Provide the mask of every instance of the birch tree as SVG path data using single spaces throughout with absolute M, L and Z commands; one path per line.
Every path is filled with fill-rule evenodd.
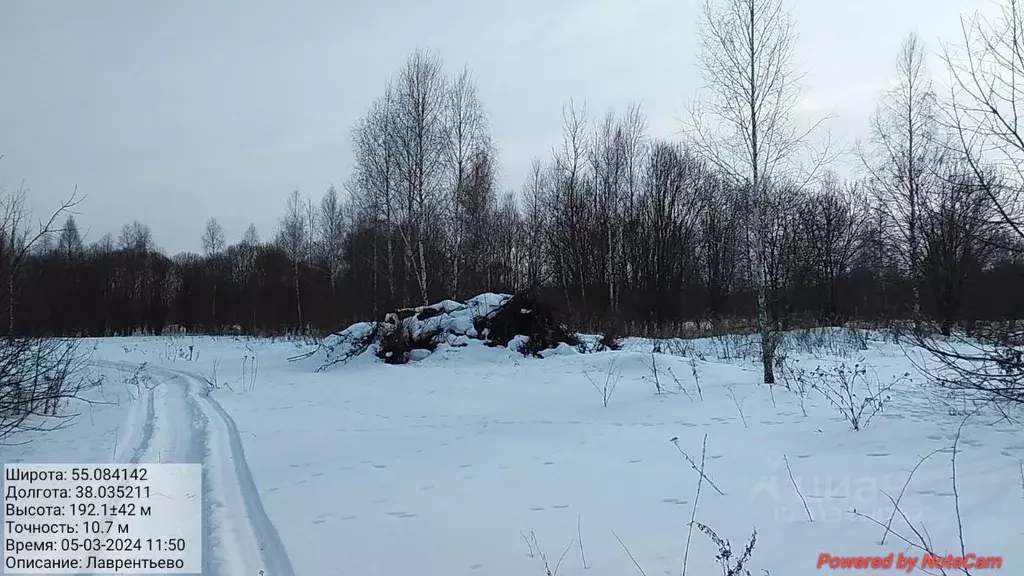
M 204 253 L 207 258 L 207 265 L 212 268 L 213 284 L 213 290 L 211 299 L 212 303 L 212 317 L 215 324 L 217 323 L 217 300 L 218 284 L 217 280 L 221 275 L 222 262 L 217 259 L 225 247 L 225 237 L 223 228 L 215 218 L 210 218 L 206 224 L 201 239 Z
M 783 179 L 800 174 L 794 170 L 811 150 L 807 144 L 811 131 L 798 131 L 793 117 L 802 88 L 793 65 L 795 36 L 794 22 L 781 0 L 709 0 L 705 5 L 700 33 L 700 62 L 706 84 L 691 110 L 690 130 L 696 150 L 700 152 L 739 188 L 745 191 L 748 199 L 745 227 L 750 249 L 752 283 L 757 299 L 757 324 L 761 339 L 761 356 L 765 383 L 774 383 L 773 361 L 779 337 L 778 320 L 770 317 L 765 275 L 764 232 L 770 217 L 767 198 Z
M 916 320 L 920 315 L 920 255 L 922 208 L 926 196 L 937 184 L 937 168 L 941 162 L 942 148 L 937 141 L 936 99 L 928 72 L 923 43 L 914 34 L 903 42 L 897 60 L 895 85 L 884 94 L 877 111 L 872 120 L 870 148 L 861 153 L 862 161 L 870 176 L 873 191 L 878 197 L 878 205 L 892 225 L 888 228 L 896 234 L 895 250 L 907 271 L 912 292 L 912 315 Z
M 289 259 L 292 266 L 292 275 L 297 325 L 301 329 L 303 325 L 303 319 L 299 272 L 301 262 L 306 258 L 308 241 L 305 204 L 298 190 L 294 190 L 288 197 L 285 212 L 281 219 L 277 242 Z
M 342 271 L 344 245 L 346 230 L 344 209 L 335 187 L 331 185 L 319 204 L 319 210 L 317 215 L 316 240 L 315 244 L 319 247 L 321 259 L 329 276 L 332 289 L 332 297 L 336 286 L 337 280 Z
M 416 51 L 408 60 L 396 81 L 394 131 L 401 198 L 402 224 L 399 229 L 403 239 L 407 274 L 411 273 L 414 286 L 423 305 L 429 304 L 429 292 L 430 278 L 427 266 L 427 245 L 430 232 L 437 227 L 433 219 L 438 215 L 440 193 L 444 180 L 445 140 L 444 119 L 446 83 L 439 57 L 427 51 Z
M 444 138 L 446 162 L 449 175 L 446 218 L 450 221 L 448 233 L 449 246 L 448 255 L 452 265 L 449 292 L 451 297 L 457 297 L 464 267 L 480 260 L 479 248 L 485 226 L 483 209 L 491 208 L 493 190 L 492 181 L 485 179 L 493 176 L 492 164 L 493 148 L 488 131 L 487 118 L 477 94 L 475 82 L 468 69 L 464 70 L 450 82 L 445 94 L 445 134 Z

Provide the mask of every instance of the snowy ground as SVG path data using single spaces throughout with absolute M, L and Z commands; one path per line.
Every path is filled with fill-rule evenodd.
M 0 448 L 4 462 L 201 461 L 205 466 L 204 574 L 210 576 L 545 575 L 545 558 L 553 574 L 605 576 L 641 573 L 651 576 L 680 573 L 699 477 L 680 451 L 700 462 L 702 441 L 707 437 L 706 475 L 723 494 L 703 482 L 695 519 L 731 541 L 737 554 L 757 527 L 750 573 L 789 576 L 815 573 L 819 554 L 866 556 L 921 553 L 880 528 L 851 511 L 888 521 L 893 509 L 883 491 L 898 497 L 920 457 L 951 445 L 963 417 L 937 402 L 918 376 L 895 389 L 884 412 L 858 433 L 814 390 L 802 405 L 797 394 L 758 385 L 759 367 L 724 350 L 722 341 L 697 343 L 655 357 L 664 393 L 656 394 L 649 344 L 632 340 L 624 351 L 531 358 L 473 343 L 463 348 L 443 348 L 423 361 L 395 367 L 363 359 L 318 374 L 313 360 L 287 361 L 310 348 L 297 342 L 224 338 L 123 338 L 86 341 L 107 381 L 96 393 L 105 401 L 84 410 L 73 426 L 23 445 Z M 1024 535 L 1024 432 L 1020 426 L 981 412 L 964 425 L 957 456 L 957 485 L 967 553 L 1003 557 L 1006 572 L 1021 573 Z M 901 508 L 919 531 L 924 525 L 937 553 L 961 554 L 948 449 L 921 464 L 901 500 Z M 808 369 L 865 358 L 882 383 L 913 369 L 900 347 L 873 338 L 867 349 L 843 358 L 790 351 L 790 360 Z M 720 574 L 711 540 L 694 530 L 686 572 L 695 576 Z M 609 372 L 621 375 L 606 408 L 590 379 L 602 387 Z M 913 533 L 897 516 L 893 529 L 913 539 Z M 207 379 L 220 387 L 206 395 Z

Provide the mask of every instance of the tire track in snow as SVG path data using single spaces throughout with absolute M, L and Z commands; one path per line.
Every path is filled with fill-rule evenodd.
M 205 415 L 208 425 L 208 446 L 210 453 L 218 463 L 215 472 L 226 486 L 223 495 L 231 501 L 230 511 L 234 515 L 241 515 L 249 529 L 247 535 L 237 534 L 247 545 L 251 538 L 256 550 L 256 556 L 246 555 L 244 566 L 252 566 L 252 572 L 231 571 L 230 574 L 258 574 L 266 576 L 294 576 L 294 570 L 278 531 L 266 513 L 246 459 L 239 431 L 235 422 L 217 400 L 209 395 L 205 382 L 194 375 L 180 371 L 175 371 L 191 381 L 191 394 Z M 257 559 L 261 560 L 258 564 L 253 561 Z
M 138 463 L 149 448 L 153 436 L 155 415 L 155 395 L 151 388 L 146 388 L 144 393 L 146 402 L 146 407 L 141 428 L 140 437 L 134 448 L 132 449 L 131 456 L 128 460 L 129 463 Z
M 146 365 L 147 377 L 152 376 L 153 386 L 147 387 L 148 397 L 141 437 L 129 457 L 117 462 L 138 463 L 194 463 L 205 464 L 206 450 L 207 424 L 197 404 L 188 393 L 188 387 L 177 374 L 167 370 Z M 204 465 L 202 480 L 202 575 L 229 576 L 231 572 L 221 572 L 215 568 L 211 534 L 213 512 L 209 497 L 209 482 Z M 94 364 L 121 369 L 136 370 L 140 365 L 128 362 L 99 361 Z M 139 412 L 137 400 L 128 416 L 129 420 L 136 419 Z M 127 426 L 130 430 L 139 426 L 130 422 Z M 156 378 L 158 373 L 163 374 L 162 378 Z
M 124 427 L 116 433 L 113 461 L 119 463 L 138 463 L 144 454 L 149 448 L 153 436 L 155 416 L 155 395 L 152 387 L 143 385 L 139 387 L 140 395 L 133 401 L 126 418 Z M 94 361 L 93 364 L 98 367 L 113 369 L 130 369 L 135 370 L 136 366 L 124 363 L 104 361 Z
M 209 576 L 260 575 L 265 576 L 294 576 L 294 570 L 278 532 L 265 511 L 246 459 L 237 425 L 219 403 L 208 395 L 207 385 L 201 378 L 189 372 L 167 368 L 149 366 L 152 373 L 161 375 L 161 383 L 154 391 L 159 398 L 155 409 L 148 413 L 152 439 L 135 456 L 149 462 L 198 462 L 203 464 L 203 574 Z M 123 366 L 131 364 L 111 363 Z

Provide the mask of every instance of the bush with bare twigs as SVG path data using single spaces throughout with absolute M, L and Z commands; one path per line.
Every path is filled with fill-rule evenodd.
M 910 373 L 905 373 L 894 378 L 890 383 L 881 383 L 874 371 L 870 371 L 862 358 L 858 363 L 851 366 L 845 363 L 833 365 L 828 367 L 820 366 L 810 373 L 812 388 L 819 391 L 822 395 L 841 415 L 856 432 L 869 424 L 872 419 L 883 410 L 890 397 L 890 391 L 899 384 L 909 379 Z
M 68 410 L 72 400 L 78 399 L 89 381 L 84 370 L 86 359 L 75 341 L 22 336 L 18 334 L 16 321 L 17 301 L 11 289 L 28 254 L 42 241 L 62 232 L 55 224 L 59 216 L 73 208 L 79 201 L 75 193 L 36 228 L 31 225 L 31 215 L 27 207 L 27 190 L 23 188 L 11 196 L 0 185 L 0 306 L 2 325 L 0 334 L 0 443 L 21 432 L 53 430 L 67 424 L 75 415 Z
M 67 425 L 76 414 L 68 411 L 71 401 L 77 399 L 89 384 L 84 368 L 86 359 L 79 351 L 77 343 L 64 340 L 4 337 L 0 339 L 0 443 L 21 432 L 38 431 L 50 431 Z
M 600 394 L 602 401 L 602 406 L 606 408 L 622 376 L 622 372 L 613 359 L 607 368 L 603 382 L 596 381 L 589 371 L 584 370 L 585 376 L 594 388 Z

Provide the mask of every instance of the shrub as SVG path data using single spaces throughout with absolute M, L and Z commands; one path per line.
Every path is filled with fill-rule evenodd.
M 889 392 L 900 382 L 910 377 L 908 372 L 883 385 L 874 374 L 869 375 L 863 359 L 851 367 L 844 363 L 827 368 L 819 366 L 809 375 L 813 381 L 812 387 L 820 392 L 831 405 L 838 410 L 845 420 L 857 431 L 866 426 L 884 407 L 890 397 Z

